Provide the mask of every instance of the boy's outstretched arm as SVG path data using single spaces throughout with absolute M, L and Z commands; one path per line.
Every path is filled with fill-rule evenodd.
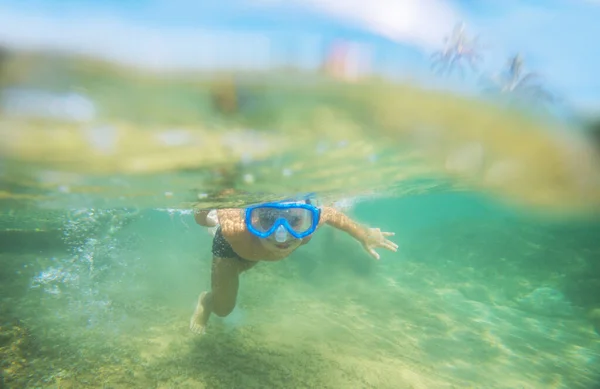
M 322 207 L 319 225 L 328 224 L 336 228 L 346 232 L 361 243 L 367 252 L 376 259 L 380 258 L 379 254 L 373 249 L 378 248 L 384 248 L 396 252 L 399 246 L 385 237 L 396 235 L 391 232 L 383 232 L 378 228 L 368 228 L 357 223 L 341 212 L 332 207 Z

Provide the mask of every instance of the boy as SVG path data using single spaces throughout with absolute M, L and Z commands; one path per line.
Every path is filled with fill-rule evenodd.
M 349 234 L 361 243 L 364 249 L 375 259 L 379 259 L 379 254 L 373 249 L 383 248 L 396 252 L 399 246 L 385 238 L 395 233 L 383 232 L 377 228 L 365 228 L 332 207 L 317 207 L 311 204 L 310 200 L 299 201 L 268 203 L 261 204 L 242 209 L 223 209 L 215 211 L 201 210 L 195 212 L 195 219 L 198 224 L 211 228 L 216 227 L 212 248 L 213 258 L 211 280 L 211 291 L 201 293 L 194 313 L 190 322 L 191 331 L 198 334 L 204 334 L 211 312 L 223 318 L 230 314 L 235 307 L 239 284 L 239 274 L 252 267 L 259 261 L 278 261 L 284 259 L 300 246 L 309 242 L 314 232 L 324 224 L 328 224 Z

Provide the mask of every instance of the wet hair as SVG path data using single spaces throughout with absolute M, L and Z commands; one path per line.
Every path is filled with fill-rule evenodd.
M 276 203 L 300 203 L 304 202 L 305 204 L 314 205 L 312 200 L 309 198 L 302 199 L 302 198 L 290 198 L 286 199 L 277 201 L 273 201 Z

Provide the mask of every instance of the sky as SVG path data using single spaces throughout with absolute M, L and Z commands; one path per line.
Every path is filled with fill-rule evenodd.
M 600 0 L 369 0 L 232 0 L 206 1 L 183 0 L 95 1 L 71 0 L 0 0 L 0 45 L 25 49 L 51 49 L 97 56 L 123 63 L 160 69 L 175 69 L 234 66 L 243 62 L 245 67 L 259 68 L 277 63 L 292 62 L 306 68 L 314 68 L 320 64 L 324 50 L 331 41 L 342 38 L 364 43 L 372 49 L 374 70 L 389 76 L 415 78 L 425 82 L 432 78 L 429 66 L 429 55 L 443 46 L 443 40 L 460 20 L 465 22 L 469 33 L 479 35 L 486 46 L 485 59 L 480 70 L 490 74 L 501 70 L 510 55 L 521 52 L 528 68 L 542 74 L 551 89 L 584 111 L 600 110 L 600 49 L 597 42 L 600 32 Z M 453 82 L 456 87 L 468 84 L 456 77 Z

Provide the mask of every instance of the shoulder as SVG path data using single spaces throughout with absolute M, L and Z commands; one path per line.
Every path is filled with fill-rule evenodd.
M 234 239 L 238 236 L 248 234 L 245 223 L 245 218 L 244 214 L 243 209 L 233 208 L 228 209 L 221 209 L 217 210 L 217 213 L 222 232 L 225 238 L 230 239 Z

